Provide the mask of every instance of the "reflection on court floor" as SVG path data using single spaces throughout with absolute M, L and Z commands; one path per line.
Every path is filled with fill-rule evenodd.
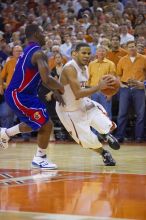
M 58 164 L 61 169 L 60 170 L 42 171 L 38 169 L 30 169 L 31 160 L 36 146 L 28 143 L 27 150 L 25 145 L 20 144 L 1 152 L 0 161 L 0 219 L 7 220 L 29 220 L 38 219 L 43 220 L 47 219 L 52 220 L 90 220 L 94 219 L 98 220 L 125 219 L 137 219 L 146 220 L 146 174 L 146 148 L 143 146 L 125 146 L 119 151 L 112 151 L 112 153 L 116 159 L 118 164 L 116 167 L 107 167 L 103 166 L 101 158 L 92 152 L 88 150 L 83 149 L 76 145 L 51 145 L 48 152 L 51 158 Z

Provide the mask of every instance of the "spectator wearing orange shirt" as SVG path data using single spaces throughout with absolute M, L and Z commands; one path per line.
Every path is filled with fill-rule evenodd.
M 103 76 L 109 74 L 116 74 L 116 69 L 115 64 L 111 61 L 107 59 L 106 60 L 106 55 L 107 49 L 103 46 L 101 45 L 97 47 L 97 49 L 96 53 L 97 59 L 94 59 L 96 60 L 90 62 L 88 67 L 89 73 L 89 80 L 88 82 L 89 86 L 93 86 L 97 85 Z M 111 103 L 112 97 L 108 96 L 108 97 L 103 94 L 99 92 L 97 92 L 91 96 L 91 99 L 98 102 L 99 103 L 104 107 L 107 112 L 109 117 L 112 118 L 111 106 L 112 102 Z
M 108 49 L 106 58 L 110 60 L 116 65 L 116 67 L 119 61 L 123 56 L 127 55 L 128 52 L 124 49 L 120 47 L 120 36 L 116 34 L 114 34 L 113 36 L 112 34 L 111 41 L 111 50 L 109 50 Z M 118 93 L 112 97 L 112 112 L 113 116 L 116 115 L 116 117 L 118 113 L 119 99 L 119 93 Z
M 133 104 L 136 115 L 135 134 L 135 138 L 137 142 L 141 142 L 143 137 L 144 128 L 144 124 L 145 102 L 145 93 L 144 88 L 141 88 L 132 84 L 131 82 L 136 81 L 138 81 L 142 83 L 145 81 L 146 65 L 146 57 L 142 55 L 137 53 L 136 43 L 133 41 L 127 43 L 128 51 L 128 55 L 127 55 L 120 59 L 120 60 L 117 66 L 117 73 L 120 78 L 121 82 L 120 96 L 119 101 L 119 111 L 118 115 L 117 124 L 118 126 L 116 135 L 119 141 L 123 142 L 125 135 L 127 122 L 128 110 L 130 104 Z
M 118 61 L 119 63 L 120 58 L 126 55 L 127 55 L 128 52 L 122 48 L 120 46 L 120 36 L 118 35 L 113 35 L 111 39 L 111 50 L 107 51 L 107 53 L 106 58 L 110 60 L 115 63 L 116 67 L 117 65 Z
M 3 95 L 4 93 L 5 88 L 7 88 L 12 78 L 16 64 L 18 58 L 22 52 L 22 47 L 20 46 L 15 46 L 13 49 L 12 54 L 13 56 L 7 59 L 7 60 L 0 74 L 0 95 Z M 13 112 L 4 100 L 4 97 L 3 100 L 0 104 L 0 119 L 1 125 L 2 127 L 6 127 L 8 128 L 12 126 L 14 122 L 14 114 Z

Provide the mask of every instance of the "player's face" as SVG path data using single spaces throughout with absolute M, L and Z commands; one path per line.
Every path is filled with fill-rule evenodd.
M 79 51 L 77 52 L 77 56 L 78 62 L 82 65 L 88 65 L 89 61 L 90 61 L 91 51 L 90 47 L 81 47 Z

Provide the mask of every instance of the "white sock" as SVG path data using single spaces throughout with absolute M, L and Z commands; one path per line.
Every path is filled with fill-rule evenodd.
M 9 137 L 14 136 L 17 134 L 21 133 L 19 128 L 19 124 L 17 125 L 16 125 L 12 127 L 7 129 L 6 132 Z
M 45 155 L 46 153 L 46 149 L 43 149 L 38 147 L 37 149 L 36 156 L 41 157 Z

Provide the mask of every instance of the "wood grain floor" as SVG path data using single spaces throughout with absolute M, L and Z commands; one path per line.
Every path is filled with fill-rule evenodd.
M 122 145 L 120 151 L 114 151 L 109 149 L 113 156 L 117 162 L 117 166 L 113 167 L 107 167 L 103 165 L 102 158 L 98 155 L 90 150 L 84 149 L 73 143 L 63 143 L 61 144 L 51 143 L 47 151 L 50 159 L 58 165 L 59 169 L 55 171 L 51 171 L 43 172 L 38 169 L 30 169 L 31 162 L 36 150 L 36 143 L 11 143 L 8 149 L 0 152 L 0 219 L 9 220 L 40 219 L 63 220 L 70 220 L 115 219 L 146 219 L 146 148 L 145 144 L 137 145 Z M 109 146 L 104 147 L 108 149 Z

